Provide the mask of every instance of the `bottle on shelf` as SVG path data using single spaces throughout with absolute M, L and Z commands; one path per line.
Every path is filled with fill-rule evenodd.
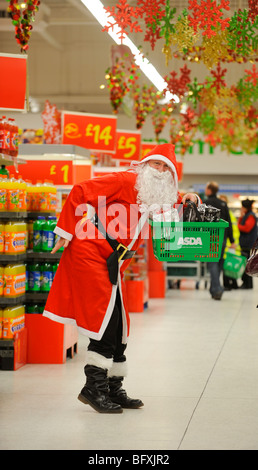
M 26 268 L 24 264 L 10 264 L 4 267 L 4 297 L 15 298 L 25 293 L 26 275 Z
M 20 331 L 24 328 L 25 324 L 25 308 L 22 304 L 14 307 L 7 307 L 3 310 L 2 314 L 3 318 L 3 328 L 2 333 L 3 339 L 12 339 L 16 333 Z
M 34 252 L 38 252 L 42 251 L 42 245 L 43 231 L 43 227 L 46 219 L 42 216 L 38 216 L 37 218 L 38 219 L 34 221 L 33 226 L 33 250 Z
M 4 231 L 4 252 L 9 254 L 14 255 L 18 253 L 26 253 L 26 248 L 27 228 L 26 223 L 22 221 L 10 221 L 5 224 Z
M 50 252 L 54 248 L 55 242 L 55 236 L 54 231 L 56 224 L 57 220 L 55 216 L 50 216 L 49 215 L 48 220 L 46 220 L 43 226 L 42 239 L 42 251 L 46 252 Z
M 0 178 L 2 174 L 3 175 L 5 175 L 8 179 L 9 177 L 9 172 L 5 165 L 1 165 L 0 172 Z
M 4 293 L 4 267 L 2 266 L 0 266 L 0 296 L 2 297 Z
M 19 208 L 19 185 L 18 181 L 13 177 L 15 176 L 11 174 L 9 180 L 7 180 L 7 207 L 8 211 L 13 212 L 17 212 Z
M 19 203 L 18 205 L 19 211 L 26 211 L 27 209 L 27 187 L 26 182 L 22 179 L 21 175 L 18 175 L 18 179 L 17 179 L 19 191 Z
M 2 223 L 0 223 L 0 253 L 3 253 L 4 251 L 5 234 L 5 225 Z
M 47 262 L 43 264 L 42 269 L 42 276 L 41 291 L 44 292 L 49 292 L 51 288 L 53 281 L 53 267 L 51 263 Z
M 15 120 L 16 119 L 10 118 L 8 120 L 10 124 L 10 150 L 9 154 L 14 157 L 17 157 L 18 153 L 18 136 L 19 130 Z
M 7 211 L 8 207 L 7 192 L 8 181 L 6 175 L 2 174 L 1 176 L 0 174 L 0 212 L 4 212 Z
M 28 287 L 30 292 L 40 292 L 41 288 L 41 278 L 42 276 L 41 267 L 39 263 L 36 262 L 31 264 L 28 267 Z
M 3 116 L 2 119 L 2 123 L 3 137 L 1 145 L 2 145 L 1 152 L 2 153 L 8 155 L 9 155 L 10 149 L 10 124 L 9 124 L 7 119 L 6 116 Z

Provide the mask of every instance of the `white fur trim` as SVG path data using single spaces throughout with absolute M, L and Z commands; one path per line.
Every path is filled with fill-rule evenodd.
M 123 361 L 125 362 L 113 362 L 111 369 L 108 372 L 108 376 L 111 377 L 126 377 L 128 372 L 127 363 L 127 361 Z
M 107 358 L 93 351 L 87 351 L 86 356 L 86 364 L 95 366 L 103 369 L 107 369 L 109 370 L 112 366 L 112 358 Z
M 73 235 L 68 232 L 64 231 L 64 230 L 57 226 L 56 226 L 54 230 L 54 234 L 55 233 L 61 237 L 66 239 L 70 241 L 72 240 L 73 236 Z

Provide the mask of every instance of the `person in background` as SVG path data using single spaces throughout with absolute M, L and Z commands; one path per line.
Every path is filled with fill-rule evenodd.
M 240 256 L 241 252 L 241 251 L 239 243 L 240 232 L 238 228 L 238 222 L 236 217 L 230 209 L 229 208 L 229 213 L 232 225 L 232 228 L 234 240 L 236 247 L 235 253 Z M 226 276 L 223 271 L 223 282 L 224 290 L 238 289 L 238 287 L 237 280 L 233 278 Z M 224 258 L 226 257 L 226 253 L 231 244 L 229 240 L 229 238 L 226 243 L 226 245 L 224 254 Z M 228 199 L 226 195 L 220 195 L 220 199 L 224 201 L 228 204 Z
M 231 221 L 228 207 L 225 201 L 223 201 L 216 196 L 219 190 L 219 186 L 217 182 L 208 182 L 205 189 L 205 197 L 206 195 L 205 203 L 214 207 L 221 210 L 221 218 L 229 223 L 229 227 L 225 231 L 225 232 L 220 259 L 218 263 L 210 262 L 212 263 L 207 263 L 207 268 L 210 274 L 210 293 L 212 298 L 216 300 L 221 300 L 222 295 L 224 290 L 220 282 L 220 275 L 223 269 L 224 258 L 224 252 L 226 244 L 227 238 L 229 239 L 231 244 L 230 247 L 235 248 Z
M 242 201 L 242 205 L 240 217 L 238 221 L 238 226 L 240 233 L 240 240 L 241 254 L 247 258 L 249 258 L 251 249 L 257 237 L 258 232 L 257 227 L 257 219 L 255 214 L 252 209 L 254 201 L 252 200 L 246 199 Z M 253 289 L 253 281 L 252 277 L 244 273 L 242 277 L 243 283 L 240 288 L 245 289 Z

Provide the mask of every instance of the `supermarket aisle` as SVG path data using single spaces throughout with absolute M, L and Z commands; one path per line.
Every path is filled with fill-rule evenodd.
M 240 290 L 225 293 L 221 302 L 211 300 L 206 290 L 201 285 L 200 290 L 168 290 L 166 299 L 150 299 L 148 310 L 142 314 L 131 314 L 132 332 L 127 352 L 130 373 L 125 383 L 129 395 L 143 399 L 145 407 L 138 410 L 124 410 L 123 415 L 101 415 L 79 402 L 76 397 L 84 382 L 83 367 L 87 340 L 80 335 L 78 354 L 64 365 L 28 365 L 15 372 L 1 371 L 1 430 L 0 443 L 1 449 L 61 449 L 104 450 L 108 449 L 159 450 L 204 450 L 209 449 L 258 450 L 258 365 L 258 279 L 255 279 L 255 289 L 251 291 Z

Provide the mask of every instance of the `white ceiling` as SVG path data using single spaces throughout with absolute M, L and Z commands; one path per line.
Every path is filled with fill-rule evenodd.
M 111 64 L 111 46 L 115 45 L 111 38 L 102 29 L 98 22 L 81 2 L 80 0 L 41 0 L 41 4 L 37 13 L 31 37 L 29 43 L 28 57 L 29 73 L 29 88 L 30 94 L 40 105 L 42 110 L 46 99 L 59 108 L 77 111 L 100 113 L 112 113 L 112 108 L 109 101 L 108 89 L 101 90 L 99 86 L 105 82 L 105 71 Z M 143 35 L 138 34 L 130 36 L 137 46 L 142 45 L 144 52 L 163 77 L 173 70 L 179 71 L 185 62 L 175 59 L 170 61 L 167 68 L 165 64 L 165 57 L 162 52 L 163 43 L 162 39 L 157 42 L 155 51 L 151 50 L 149 43 L 143 42 Z M 10 18 L 0 18 L 0 52 L 9 53 L 21 53 L 14 36 L 14 28 Z M 225 64 L 227 69 L 226 80 L 230 85 L 239 80 L 248 64 Z M 186 64 L 192 69 L 191 78 L 197 77 L 200 82 L 209 74 L 209 70 L 202 64 Z M 248 8 L 248 0 L 231 0 L 231 15 L 239 8 Z M 178 12 L 187 7 L 188 0 L 171 1 L 171 6 L 175 6 Z M 118 1 L 112 0 L 101 0 L 105 6 L 115 5 Z M 4 0 L 0 0 L 0 11 L 6 10 L 7 2 Z M 150 83 L 143 75 L 142 83 Z M 127 0 L 129 4 L 135 5 L 135 0 Z

